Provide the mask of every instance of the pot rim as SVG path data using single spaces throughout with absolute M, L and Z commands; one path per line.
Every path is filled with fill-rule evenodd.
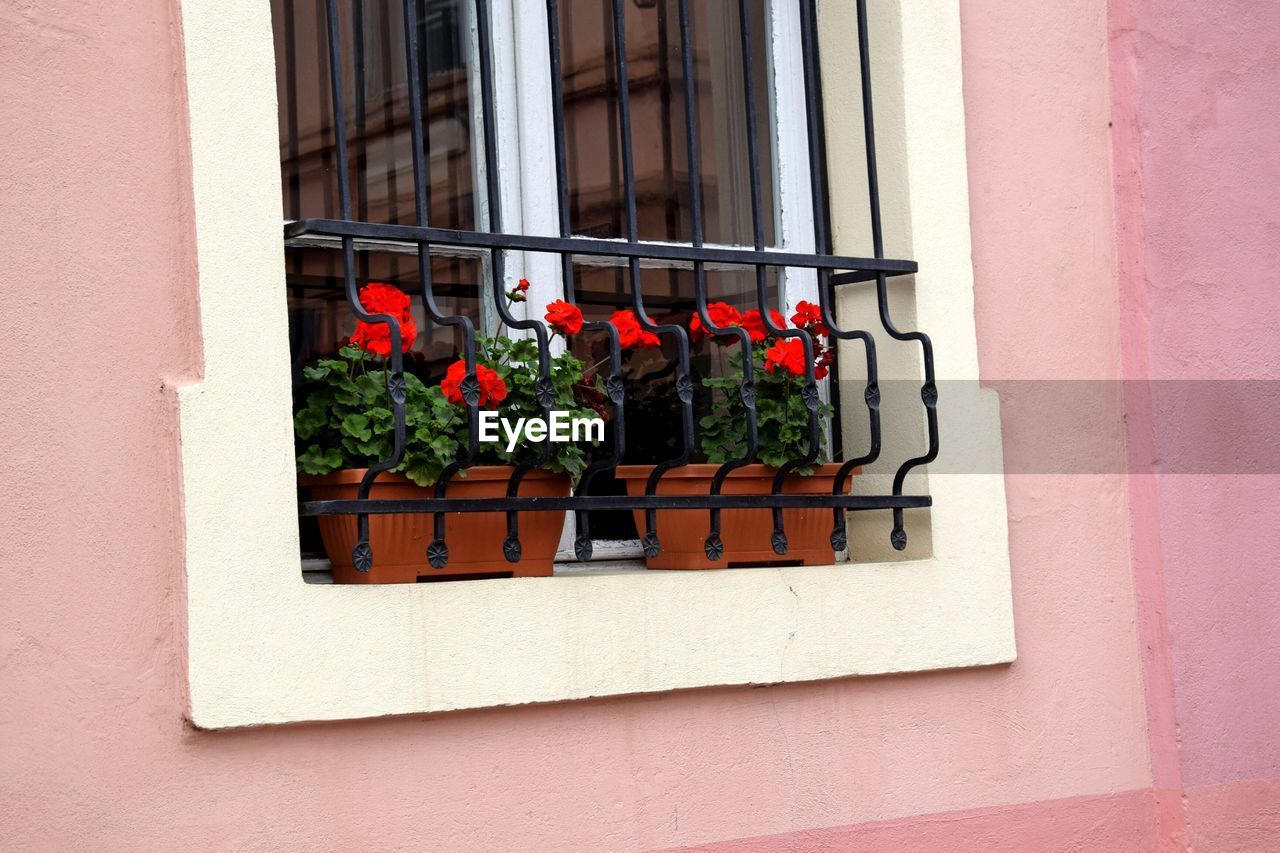
M 368 468 L 350 468 L 340 470 L 324 475 L 297 474 L 299 484 L 305 486 L 320 486 L 354 484 L 360 483 Z M 472 467 L 459 472 L 450 482 L 471 482 L 509 479 L 516 466 L 506 465 L 482 465 Z M 401 473 L 383 472 L 374 482 L 374 486 L 385 484 L 412 484 L 411 480 Z M 568 475 L 534 468 L 525 474 L 523 480 L 568 479 Z
M 694 463 L 671 469 L 662 475 L 662 480 L 675 479 L 711 479 L 722 465 L 714 463 Z M 778 469 L 759 463 L 752 463 L 730 471 L 727 478 L 774 478 Z M 619 465 L 615 471 L 615 477 L 620 480 L 647 479 L 655 465 Z M 834 477 L 844 463 L 825 463 L 815 467 L 814 473 L 806 477 L 798 474 L 787 475 L 803 479 Z M 850 476 L 861 474 L 861 468 L 856 466 Z

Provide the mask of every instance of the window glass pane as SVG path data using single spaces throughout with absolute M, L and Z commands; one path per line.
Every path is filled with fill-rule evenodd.
M 353 218 L 366 222 L 415 224 L 414 182 L 402 5 L 398 0 L 360 0 L 339 3 Z M 324 0 L 271 0 L 276 48 L 284 212 L 288 218 L 340 217 Z M 425 84 L 424 137 L 427 141 L 429 220 L 432 225 L 470 230 L 476 227 L 471 93 L 466 63 L 471 53 L 468 31 L 469 5 L 465 0 L 417 0 L 419 64 Z M 288 248 L 286 262 L 295 402 L 307 396 L 302 368 L 320 356 L 334 353 L 356 326 L 345 296 L 341 252 L 331 248 Z M 393 284 L 411 295 L 419 333 L 405 359 L 405 369 L 431 383 L 439 382 L 462 343 L 455 328 L 428 323 L 422 307 L 417 253 L 358 251 L 356 258 L 357 287 L 376 281 Z M 442 312 L 467 314 L 479 327 L 481 310 L 478 286 L 483 270 L 476 258 L 450 257 L 437 248 L 432 261 L 434 292 Z M 302 519 L 304 553 L 322 554 L 313 518 Z
M 415 223 L 412 156 L 402 4 L 396 0 L 359 0 L 339 4 L 353 215 L 359 221 L 405 224 Z M 339 216 L 324 0 L 272 0 L 276 47 L 285 215 L 289 219 Z M 469 5 L 462 0 L 417 0 L 419 68 L 427 87 L 423 119 L 429 166 L 429 217 L 431 225 L 472 230 L 475 226 L 472 108 L 467 63 L 471 51 L 468 33 Z
M 677 0 L 623 0 L 640 239 L 689 242 L 692 238 L 683 76 Z M 624 237 L 623 191 L 611 3 L 598 0 L 562 0 L 560 23 L 571 227 L 574 233 L 605 237 Z M 691 38 L 702 179 L 704 230 L 706 242 L 751 244 L 753 235 L 741 38 L 737 4 L 718 0 L 691 0 Z M 757 127 L 751 129 L 759 143 L 762 211 L 766 246 L 774 242 L 773 144 L 770 122 L 766 0 L 751 0 L 753 76 Z
M 334 353 L 354 329 L 356 321 L 347 301 L 344 289 L 341 252 L 323 248 L 289 248 L 286 253 L 292 351 L 295 383 L 301 381 L 301 368 L 319 356 Z M 406 359 L 406 370 L 437 382 L 462 346 L 461 333 L 451 326 L 438 325 L 427 320 L 422 306 L 417 255 L 386 252 L 362 252 L 357 255 L 357 288 L 374 281 L 393 284 L 411 297 L 418 333 Z M 482 273 L 478 259 L 432 256 L 433 289 L 437 305 L 445 314 L 467 314 L 478 327 L 481 301 L 476 287 Z
M 751 244 L 753 237 L 747 133 L 754 133 L 759 144 L 762 224 L 766 246 L 776 239 L 766 0 L 752 0 L 753 70 L 758 126 L 746 127 L 740 27 L 735 5 L 692 0 L 691 32 L 702 164 L 704 236 L 707 243 Z M 398 0 L 359 0 L 341 3 L 340 41 L 343 58 L 353 217 L 363 222 L 414 223 L 412 156 L 402 12 Z M 677 0 L 625 0 L 640 238 L 688 242 L 692 233 Z M 593 236 L 618 237 L 624 235 L 618 116 L 610 5 L 599 0 L 561 0 L 566 132 L 572 230 Z M 339 217 L 324 0 L 272 0 L 276 40 L 285 217 Z M 476 210 L 475 102 L 467 69 L 474 35 L 468 0 L 417 0 L 429 173 L 429 212 L 431 225 L 480 231 Z M 332 248 L 296 247 L 286 250 L 295 389 L 305 397 L 301 367 L 321 355 L 334 352 L 355 325 L 343 290 L 341 254 Z M 673 386 L 677 351 L 666 335 L 661 350 L 630 353 L 625 372 L 628 389 L 626 462 L 650 463 L 679 453 L 681 408 Z M 413 296 L 419 331 L 405 369 L 437 383 L 462 344 L 454 329 L 427 322 L 421 305 L 416 253 L 357 251 L 357 286 L 376 281 L 394 284 Z M 631 285 L 624 261 L 581 257 L 575 262 L 573 286 L 588 318 L 602 320 L 631 304 Z M 484 271 L 475 258 L 450 256 L 437 246 L 431 263 L 436 296 L 443 312 L 467 314 L 480 329 L 482 309 L 478 286 Z M 688 325 L 695 309 L 693 271 L 646 263 L 640 282 L 647 310 L 657 322 Z M 708 299 L 726 301 L 745 311 L 756 306 L 756 277 L 750 268 L 716 268 L 707 271 Z M 697 380 L 724 372 L 724 351 L 704 339 L 690 353 L 700 415 L 710 402 Z M 595 538 L 635 537 L 630 512 L 592 513 Z M 590 364 L 607 352 L 603 335 L 582 334 L 572 346 Z M 622 488 L 606 476 L 595 479 L 591 492 L 601 495 Z M 778 270 L 766 275 L 767 299 L 778 305 Z
M 396 0 L 359 0 L 339 4 L 353 211 L 356 220 L 405 224 L 416 222 L 402 4 Z M 272 0 L 276 43 L 285 213 L 287 218 L 339 217 L 324 0 Z M 444 227 L 474 229 L 470 97 L 467 71 L 469 6 L 461 0 L 417 0 L 419 63 L 426 86 L 424 125 L 428 146 L 430 223 Z M 285 255 L 296 382 L 300 377 L 301 363 L 334 351 L 355 325 L 343 286 L 341 252 L 327 248 L 290 248 Z M 447 248 L 434 250 L 432 268 L 435 294 L 442 311 L 470 315 L 479 328 L 481 265 L 476 259 L 449 257 Z M 373 281 L 395 284 L 409 294 L 420 294 L 416 253 L 358 251 L 355 269 L 358 287 Z M 441 373 L 460 343 L 455 328 L 428 323 L 415 296 L 419 332 L 412 351 L 413 369 Z

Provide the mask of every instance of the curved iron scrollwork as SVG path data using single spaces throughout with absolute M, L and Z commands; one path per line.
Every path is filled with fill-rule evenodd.
M 788 552 L 784 507 L 825 507 L 833 511 L 830 545 L 838 552 L 848 548 L 847 511 L 892 511 L 891 545 L 906 548 L 905 509 L 930 506 L 929 496 L 902 494 L 908 472 L 935 459 L 938 452 L 937 393 L 931 340 L 924 332 L 900 330 L 890 314 L 888 279 L 917 271 L 913 261 L 885 258 L 873 116 L 866 2 L 857 0 L 860 77 L 873 250 L 871 258 L 834 255 L 829 221 L 826 141 L 815 0 L 798 0 L 816 253 L 787 252 L 766 247 L 759 146 L 754 133 L 746 133 L 753 239 L 751 248 L 704 245 L 696 91 L 688 0 L 678 0 L 692 239 L 688 245 L 640 241 L 637 217 L 624 0 L 610 0 L 625 217 L 623 241 L 574 237 L 570 230 L 558 0 L 546 0 L 559 224 L 558 237 L 504 233 L 498 169 L 485 169 L 488 231 L 435 228 L 429 223 L 418 11 L 416 0 L 403 0 L 416 219 L 414 225 L 390 225 L 353 220 L 338 0 L 326 0 L 331 93 L 340 219 L 301 219 L 285 225 L 286 240 L 317 234 L 341 243 L 344 287 L 352 311 L 361 322 L 387 325 L 391 347 L 386 386 L 394 417 L 393 453 L 368 468 L 355 500 L 310 501 L 301 506 L 304 515 L 349 514 L 358 518 L 355 568 L 369 572 L 376 557 L 369 543 L 370 514 L 416 512 L 434 515 L 434 536 L 424 556 L 431 567 L 444 570 L 450 561 L 444 521 L 446 512 L 505 512 L 508 524 L 503 553 L 510 563 L 521 560 L 520 512 L 569 509 L 577 518 L 574 552 L 581 561 L 592 558 L 589 510 L 624 509 L 643 512 L 642 548 L 647 557 L 661 553 L 656 512 L 665 508 L 708 510 L 705 556 L 715 562 L 724 557 L 719 514 L 728 507 L 772 509 L 771 546 L 778 556 Z M 481 386 L 477 376 L 476 328 L 468 316 L 441 311 L 435 297 L 430 266 L 432 246 L 465 246 L 490 252 L 491 286 L 502 323 L 532 336 L 539 350 L 535 398 L 547 418 L 556 397 L 550 374 L 550 334 L 542 322 L 512 315 L 504 301 L 506 252 L 556 253 L 561 259 L 561 298 L 574 305 L 573 256 L 611 256 L 625 262 L 632 311 L 643 330 L 670 339 L 675 348 L 674 394 L 680 405 L 680 451 L 655 465 L 641 496 L 594 496 L 587 493 L 593 478 L 620 465 L 625 449 L 625 392 L 618 330 L 609 322 L 586 322 L 585 330 L 604 333 L 609 348 L 602 392 L 614 411 L 613 441 L 586 468 L 575 495 L 557 498 L 521 497 L 520 482 L 531 471 L 548 464 L 551 448 L 548 442 L 537 461 L 516 467 L 503 498 L 457 499 L 449 497 L 448 484 L 479 457 L 478 415 Z M 459 390 L 467 411 L 468 440 L 458 459 L 444 470 L 430 500 L 370 499 L 377 476 L 398 466 L 405 456 L 405 390 L 400 327 L 393 316 L 365 311 L 356 283 L 355 241 L 380 240 L 417 248 L 421 299 L 430 322 L 459 330 L 465 372 Z M 744 411 L 746 439 L 742 454 L 718 466 L 706 496 L 658 494 L 664 475 L 691 462 L 696 434 L 689 334 L 682 326 L 655 322 L 646 310 L 641 265 L 643 259 L 688 262 L 693 268 L 697 316 L 709 335 L 737 339 L 744 367 L 737 394 Z M 751 337 L 743 327 L 718 328 L 708 308 L 706 274 L 708 263 L 740 265 L 755 272 L 757 306 L 764 327 L 774 338 L 798 340 L 806 357 L 801 396 L 807 411 L 807 451 L 777 468 L 769 495 L 725 495 L 722 487 L 731 472 L 754 461 L 760 445 Z M 786 482 L 818 459 L 822 440 L 822 395 L 815 372 L 816 341 L 809 331 L 779 327 L 772 318 L 766 282 L 769 268 L 802 268 L 816 271 L 820 318 L 832 343 L 859 341 L 865 356 L 866 382 L 863 392 L 870 442 L 864 453 L 842 461 L 830 495 L 785 493 Z M 900 463 L 889 495 L 848 495 L 850 475 L 882 456 L 882 425 L 876 341 L 871 330 L 841 327 L 833 311 L 836 286 L 874 282 L 880 329 L 892 339 L 920 344 L 925 374 L 920 393 L 927 426 L 926 452 Z M 489 2 L 475 0 L 483 150 L 491 164 L 497 147 Z M 738 0 L 746 128 L 757 126 L 753 39 L 747 0 Z

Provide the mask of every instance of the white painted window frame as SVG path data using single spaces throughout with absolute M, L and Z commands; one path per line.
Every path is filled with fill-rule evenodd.
M 307 585 L 300 575 L 293 444 L 274 55 L 268 4 L 260 0 L 181 0 L 188 103 L 202 368 L 198 379 L 177 386 L 185 549 L 188 716 L 198 727 L 215 728 L 430 712 L 720 685 L 773 683 L 1003 663 L 1014 657 L 1004 481 L 1000 473 L 932 477 L 931 548 L 912 561 L 714 572 L 623 571 L 543 578 L 371 587 Z M 920 261 L 912 307 L 916 321 L 933 335 L 940 379 L 977 379 L 957 0 L 885 0 L 875 6 L 883 41 L 900 62 L 881 67 L 877 106 L 893 150 L 904 160 L 901 179 L 883 186 L 885 204 L 903 213 L 901 254 Z M 837 239 L 866 219 L 852 153 L 832 151 L 833 220 Z M 828 87 L 829 144 L 859 137 L 846 91 Z M 823 37 L 847 41 L 853 4 L 823 4 Z M 987 427 L 979 431 L 991 459 L 1001 458 L 997 401 L 989 394 L 978 401 Z M 505 63 L 531 63 L 518 42 L 513 56 L 494 52 L 500 76 Z M 507 181 L 512 211 L 529 196 Z M 824 69 L 848 60 L 838 50 L 825 50 Z M 895 284 L 895 299 L 911 297 L 907 285 Z

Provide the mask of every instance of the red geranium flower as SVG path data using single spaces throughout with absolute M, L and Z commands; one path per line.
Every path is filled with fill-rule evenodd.
M 368 313 L 392 315 L 400 327 L 402 352 L 407 352 L 413 344 L 418 330 L 410 309 L 411 305 L 410 297 L 392 285 L 374 282 L 362 288 L 359 296 L 361 304 Z M 386 357 L 391 354 L 390 327 L 383 323 L 369 323 L 358 319 L 356 328 L 349 341 L 367 352 Z
M 519 281 L 515 289 L 522 293 L 527 293 L 530 287 L 530 283 L 527 279 L 523 278 L 519 280 Z
M 583 324 L 583 315 L 579 308 L 562 300 L 557 300 L 548 304 L 545 320 L 554 330 L 566 335 L 576 334 L 581 331 Z
M 481 364 L 476 364 L 476 374 L 480 389 L 478 404 L 481 408 L 500 403 L 507 397 L 508 390 L 502 378 L 493 369 Z M 464 400 L 460 387 L 466 373 L 465 360 L 459 360 L 449 367 L 440 386 L 447 400 L 456 404 L 464 404 Z
M 739 326 L 742 320 L 742 316 L 736 308 L 724 302 L 712 302 L 707 307 L 707 313 L 714 327 L 722 330 Z M 697 341 L 709 336 L 702 323 L 700 314 L 695 312 L 690 323 L 690 331 L 692 340 Z M 722 346 L 732 343 L 733 338 L 728 336 L 718 336 L 715 341 Z
M 366 351 L 386 358 L 390 356 L 391 350 L 390 330 L 388 325 L 379 323 L 366 323 L 359 320 L 350 342 Z M 401 352 L 408 352 L 415 340 L 418 330 L 414 319 L 410 317 L 399 321 L 401 336 Z
M 395 317 L 401 331 L 401 352 L 409 352 L 417 335 L 417 325 L 410 310 L 410 299 L 397 287 L 379 282 L 371 282 L 360 289 L 360 303 L 369 314 L 389 314 Z M 351 335 L 351 342 L 362 349 L 387 358 L 392 352 L 392 335 L 389 325 L 382 323 L 367 323 L 363 320 L 356 320 L 356 330 Z
M 761 314 L 758 310 L 753 309 L 742 315 L 740 326 L 748 332 L 752 343 L 757 344 L 762 342 L 771 335 L 765 327 Z M 781 329 L 786 327 L 785 319 L 781 313 L 775 310 L 770 310 L 770 317 L 774 327 Z
M 377 282 L 371 282 L 360 290 L 360 301 L 367 311 L 374 313 L 398 314 L 408 310 L 411 298 L 395 286 Z
M 642 328 L 636 315 L 629 309 L 615 311 L 611 316 L 609 322 L 613 324 L 617 330 L 619 335 L 620 346 L 625 349 L 634 348 L 647 348 L 652 349 L 660 347 L 660 340 L 657 335 Z
M 772 374 L 779 367 L 795 375 L 805 375 L 804 345 L 800 340 L 792 338 L 776 341 L 766 353 L 765 358 L 765 365 L 766 371 Z
M 480 405 L 499 404 L 507 397 L 508 390 L 502 377 L 495 371 L 483 365 L 477 365 L 477 377 L 480 387 Z
M 820 306 L 806 301 L 800 301 L 796 307 L 796 312 L 792 317 L 792 323 L 798 328 L 806 329 L 815 335 L 822 337 L 827 336 L 828 332 L 823 320 Z

